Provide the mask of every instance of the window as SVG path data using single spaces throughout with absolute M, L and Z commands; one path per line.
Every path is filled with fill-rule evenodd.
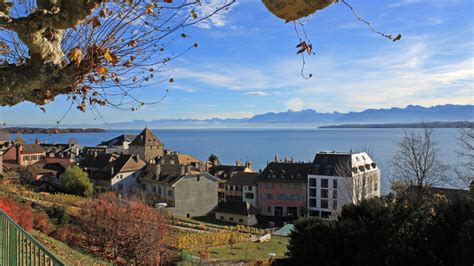
M 330 212 L 326 212 L 322 211 L 321 214 L 321 218 L 329 218 L 331 214 Z
M 333 182 L 333 189 L 337 189 L 338 184 L 337 179 L 334 179 Z
M 378 189 L 378 183 L 376 182 L 374 182 L 374 191 L 377 191 Z
M 328 186 L 328 179 L 321 179 L 321 187 L 323 188 L 327 188 Z
M 245 193 L 245 197 L 248 199 L 254 199 L 254 194 L 252 193 Z
M 272 198 L 272 194 L 271 193 L 267 193 L 267 200 L 271 200 Z
M 316 187 L 316 179 L 312 178 L 310 178 L 309 181 L 309 186 L 312 187 Z
M 263 194 L 260 193 L 259 195 L 259 199 L 262 200 L 263 198 Z
M 267 206 L 267 211 L 270 215 L 272 212 L 272 206 Z
M 328 200 L 321 200 L 320 203 L 320 207 L 324 209 L 328 209 L 329 205 L 328 204 Z
M 313 208 L 317 207 L 316 206 L 316 199 L 312 198 L 309 200 L 309 206 Z
M 335 198 L 333 201 L 333 209 L 337 209 L 337 201 Z
M 38 159 L 37 155 L 32 155 L 31 158 L 33 160 L 37 160 Z
M 267 189 L 271 189 L 272 187 L 272 183 L 266 183 L 266 187 Z
M 239 222 L 242 223 L 243 223 L 243 219 L 239 219 Z
M 28 161 L 30 160 L 30 156 L 23 156 L 23 160 Z
M 316 189 L 314 188 L 310 188 L 309 191 L 309 196 L 312 197 L 316 197 Z
M 333 199 L 337 199 L 337 190 L 333 190 Z
M 328 198 L 328 190 L 326 189 L 322 189 L 320 190 L 321 192 L 321 198 Z
M 153 192 L 156 192 L 156 187 L 153 186 L 152 189 Z
M 229 221 L 233 221 L 234 220 L 233 217 L 229 217 Z
M 278 196 L 278 200 L 282 201 L 285 200 L 286 200 L 286 195 L 282 194 L 279 194 Z
M 309 216 L 315 217 L 319 217 L 320 215 L 319 211 L 315 211 L 311 210 L 309 212 Z

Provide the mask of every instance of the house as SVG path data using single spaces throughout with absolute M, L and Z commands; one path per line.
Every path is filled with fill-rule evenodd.
M 129 149 L 129 145 L 135 137 L 135 135 L 129 134 L 123 134 L 121 135 L 109 140 L 101 142 L 101 143 L 97 146 L 106 148 L 106 153 L 123 153 L 127 154 Z
M 79 162 L 79 166 L 90 175 L 89 177 L 96 187 L 104 189 L 112 189 L 124 194 L 127 194 L 137 186 L 137 178 L 145 168 L 146 164 L 138 155 L 120 154 L 98 154 L 96 155 L 92 155 Z
M 225 202 L 220 202 L 218 206 L 215 210 L 215 218 L 218 220 L 225 221 L 225 222 L 241 224 L 249 226 L 255 226 L 258 222 L 256 216 L 258 213 L 258 209 L 254 207 L 254 206 L 247 202 L 239 201 L 234 201 L 230 200 Z
M 25 166 L 32 165 L 37 162 L 41 160 L 45 157 L 46 153 L 44 149 L 41 145 L 37 144 L 24 144 L 19 142 L 10 146 L 4 151 L 3 156 L 3 161 L 8 161 L 11 163 L 15 163 L 21 166 Z
M 60 183 L 59 179 L 61 174 L 65 171 L 65 167 L 59 163 L 47 163 L 43 161 L 40 161 L 28 167 L 27 170 L 29 177 L 30 182 L 37 181 L 41 181 L 46 182 L 53 185 L 59 185 Z
M 81 151 L 80 149 L 80 158 L 84 158 L 90 156 L 101 154 L 105 154 L 107 150 L 107 148 L 105 147 L 95 147 L 85 146 L 87 147 L 83 147 Z
M 281 223 L 294 220 L 299 217 L 304 217 L 306 214 L 307 203 L 306 205 L 307 177 L 312 167 L 312 163 L 300 162 L 295 162 L 292 160 L 279 160 L 277 159 L 269 164 L 260 174 L 257 179 L 258 189 L 258 197 L 257 202 L 258 208 L 264 219 L 273 222 Z
M 328 218 L 335 217 L 345 204 L 355 204 L 361 201 L 361 200 L 380 196 L 380 171 L 377 165 L 367 153 L 363 152 L 359 153 L 346 152 L 320 152 L 315 156 L 310 174 L 308 176 L 308 215 L 324 218 Z
M 212 166 L 209 170 L 209 173 L 214 176 L 218 178 L 221 180 L 219 186 L 218 195 L 219 201 L 225 201 L 225 185 L 226 181 L 234 175 L 240 172 L 256 172 L 251 168 L 252 164 L 251 162 L 246 162 L 244 166 L 240 161 L 236 161 L 236 165 L 222 165 L 220 164 Z
M 140 156 L 144 161 L 149 162 L 154 162 L 160 158 L 164 155 L 164 146 L 162 142 L 156 137 L 150 129 L 145 128 L 142 132 L 135 137 L 132 142 L 128 145 L 129 149 L 129 154 L 136 154 Z
M 155 164 L 149 163 L 144 171 L 139 178 L 140 186 L 146 195 L 152 195 L 157 197 L 159 201 L 168 204 L 168 209 L 174 215 L 188 217 L 203 216 L 209 214 L 217 205 L 218 201 L 217 194 L 219 179 L 202 170 L 205 162 L 201 162 L 189 155 L 184 155 L 180 154 L 179 156 L 165 156 Z
M 225 184 L 225 201 L 237 201 L 246 202 L 250 204 L 255 207 L 257 206 L 257 181 L 258 173 L 244 172 L 238 172 L 227 180 Z
M 65 158 L 73 160 L 80 155 L 80 152 L 82 148 L 80 145 L 76 144 L 53 144 L 37 143 L 45 150 L 46 156 L 46 157 L 55 158 Z

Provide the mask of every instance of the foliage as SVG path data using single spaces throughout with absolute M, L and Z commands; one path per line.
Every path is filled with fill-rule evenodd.
M 24 229 L 27 231 L 31 231 L 32 229 L 36 229 L 48 235 L 52 230 L 52 226 L 48 218 L 45 213 L 38 211 L 34 211 L 29 204 L 21 203 L 15 201 L 11 198 L 6 198 L 0 197 L 0 209 L 8 215 L 12 219 Z
M 53 205 L 51 206 L 46 208 L 45 211 L 46 213 L 54 224 L 57 225 L 62 226 L 69 223 L 70 222 L 70 218 L 68 213 L 67 212 L 65 206 Z
M 61 188 L 67 193 L 76 195 L 87 196 L 91 194 L 93 190 L 93 185 L 90 181 L 88 177 L 87 173 L 77 166 L 73 166 L 66 169 L 65 171 L 60 177 Z
M 208 4 L 199 0 L 134 1 L 130 0 L 55 0 L 31 1 L 12 1 L 0 0 L 0 80 L 3 86 L 0 87 L 0 105 L 14 105 L 26 100 L 40 105 L 53 101 L 56 95 L 67 94 L 72 105 L 83 111 L 90 107 L 107 105 L 134 110 L 144 105 L 159 102 L 159 100 L 143 101 L 135 97 L 133 90 L 141 87 L 158 83 L 170 83 L 174 80 L 162 74 L 168 63 L 182 54 L 199 45 L 189 41 L 190 37 L 184 32 L 186 28 L 207 19 L 214 14 L 229 7 L 235 0 L 223 1 L 217 6 L 202 6 Z M 172 44 L 181 41 L 174 49 Z
M 212 165 L 219 165 L 220 163 L 218 156 L 214 154 L 210 154 L 209 158 L 208 159 L 209 163 L 210 161 Z
M 327 221 L 316 218 L 299 220 L 295 225 L 295 230 L 290 234 L 289 254 L 292 264 L 297 265 L 311 264 L 317 257 L 318 265 L 468 265 L 474 261 L 474 257 L 470 247 L 474 246 L 473 234 L 474 204 L 472 198 L 456 198 L 450 201 L 440 198 L 427 201 L 415 205 L 405 200 L 375 199 L 363 202 L 359 205 L 346 205 L 343 209 L 339 219 L 335 221 Z
M 164 244 L 167 240 L 167 227 L 164 220 L 161 215 L 159 210 L 148 206 L 140 201 L 132 199 L 126 201 L 118 199 L 114 194 L 104 194 L 86 204 L 77 218 L 78 231 L 82 238 L 82 243 L 75 243 L 85 247 L 89 250 L 110 258 L 116 261 L 125 261 L 125 263 L 139 264 L 158 264 L 162 258 Z
M 460 157 L 460 162 L 457 166 L 455 170 L 458 177 L 465 187 L 469 188 L 474 180 L 474 127 L 464 128 L 460 129 L 459 133 L 458 142 L 459 146 L 457 152 L 459 159 Z

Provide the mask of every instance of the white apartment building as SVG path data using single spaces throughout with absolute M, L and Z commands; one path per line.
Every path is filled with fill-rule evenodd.
M 327 218 L 335 218 L 345 204 L 356 204 L 362 200 L 380 196 L 380 182 L 381 176 L 380 171 L 373 159 L 365 152 L 358 153 L 326 152 L 319 152 L 315 157 L 313 164 L 313 168 L 308 176 L 308 202 L 308 216 Z

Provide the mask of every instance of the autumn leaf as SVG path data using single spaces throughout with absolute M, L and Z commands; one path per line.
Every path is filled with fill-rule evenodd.
M 173 83 L 174 82 L 174 78 L 170 78 L 169 81 L 169 83 Z
M 148 15 L 154 14 L 154 8 L 156 7 L 156 3 L 152 3 L 152 4 L 147 5 L 145 10 L 145 14 Z
M 193 19 L 197 19 L 198 16 L 197 15 L 195 11 L 193 10 L 191 10 L 191 15 Z
M 69 52 L 69 59 L 72 63 L 73 61 L 77 67 L 79 67 L 82 60 L 83 55 L 81 49 L 80 51 L 79 47 L 77 47 L 73 49 Z
M 128 60 L 122 65 L 128 68 L 132 66 L 132 61 L 130 60 Z
M 393 40 L 393 42 L 398 41 L 400 40 L 402 36 L 400 35 L 402 34 L 398 34 Z
M 115 66 L 118 62 L 119 61 L 117 55 L 116 57 L 115 53 L 110 53 L 109 50 L 107 50 L 104 55 L 104 56 L 107 61 L 111 63 Z
M 95 17 L 92 17 L 90 21 L 91 21 L 93 28 L 95 28 L 101 26 L 101 24 L 98 16 L 93 16 Z
M 107 68 L 103 66 L 99 66 L 96 70 L 97 73 L 101 75 L 104 75 L 108 73 L 108 69 Z

